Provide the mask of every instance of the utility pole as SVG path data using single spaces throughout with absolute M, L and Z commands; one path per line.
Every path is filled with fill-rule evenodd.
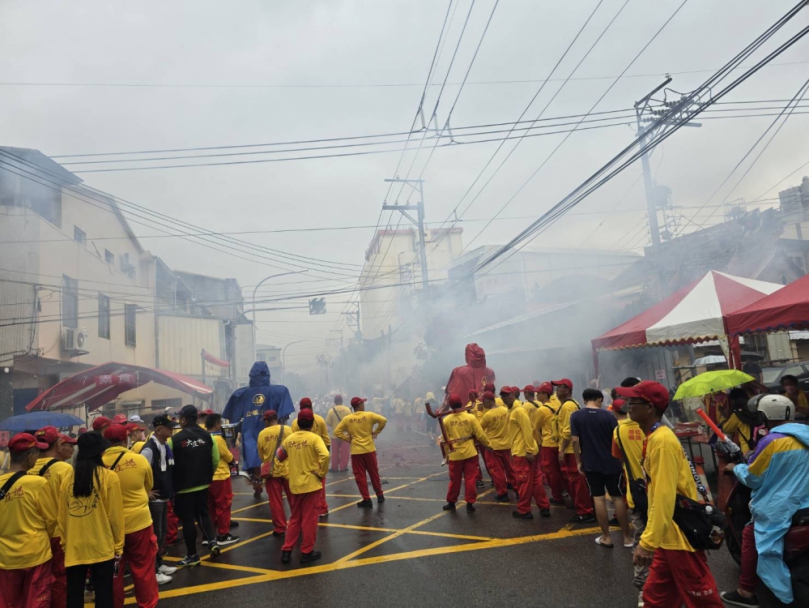
M 635 104 L 638 143 L 641 150 L 645 148 L 649 137 L 656 131 L 667 125 L 671 125 L 688 107 L 699 103 L 688 95 L 680 93 L 680 99 L 675 101 L 662 101 L 660 106 L 653 109 L 650 105 L 653 96 L 671 83 L 672 78 L 668 75 L 664 82 L 659 85 Z M 641 158 L 652 248 L 654 252 L 659 249 L 661 242 L 660 230 L 658 220 L 658 212 L 661 206 L 657 192 L 651 173 L 648 153 L 643 152 Z M 701 127 L 701 123 L 688 123 L 682 126 Z M 646 112 L 652 116 L 645 116 Z
M 396 204 L 392 205 L 383 204 L 382 211 L 399 211 L 413 224 L 417 227 L 419 238 L 419 254 L 421 266 L 422 286 L 426 295 L 429 283 L 426 250 L 425 232 L 424 225 L 424 197 L 423 180 L 419 179 L 407 179 L 393 178 L 384 180 L 388 183 L 403 183 L 409 186 L 419 193 L 419 201 L 414 205 L 407 204 L 403 205 Z M 415 220 L 407 211 L 416 211 L 417 215 Z

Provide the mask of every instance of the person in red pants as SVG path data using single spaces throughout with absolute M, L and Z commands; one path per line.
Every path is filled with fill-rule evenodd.
M 350 444 L 338 438 L 334 435 L 334 431 L 343 418 L 352 413 L 347 406 L 343 405 L 343 399 L 341 395 L 334 396 L 334 405 L 330 408 L 326 417 L 326 424 L 331 433 L 331 472 L 344 472 L 348 470 L 348 464 L 350 453 Z
M 321 437 L 312 431 L 314 424 L 314 415 L 311 409 L 302 409 L 297 418 L 299 429 L 284 440 L 278 451 L 277 458 L 282 462 L 288 461 L 292 497 L 291 514 L 281 556 L 282 563 L 290 563 L 292 551 L 301 535 L 301 564 L 309 563 L 320 558 L 322 553 L 314 550 L 317 535 L 318 519 L 318 510 L 322 488 L 322 481 L 325 477 L 329 466 L 329 452 Z
M 479 422 L 491 445 L 491 450 L 485 450 L 483 454 L 487 468 L 493 481 L 496 493 L 496 500 L 500 502 L 509 502 L 508 489 L 509 482 L 516 488 L 513 470 L 511 462 L 511 445 L 508 433 L 509 412 L 507 408 L 497 406 L 495 402 L 496 397 L 492 391 L 485 391 L 482 395 L 482 404 L 485 412 Z
M 314 421 L 311 431 L 321 437 L 328 450 L 330 451 L 331 440 L 329 436 L 328 428 L 324 419 L 319 415 L 313 412 L 311 399 L 305 397 L 300 400 L 300 411 L 308 410 L 313 413 Z M 326 489 L 325 491 L 326 480 L 325 475 L 322 480 L 322 484 L 321 499 L 318 508 L 318 514 L 320 518 L 326 518 L 330 512 L 326 498 Z M 293 432 L 300 430 L 296 419 L 292 424 L 292 428 Z
M 518 489 L 519 498 L 517 508 L 512 514 L 515 518 L 524 519 L 534 519 L 531 511 L 532 501 L 537 503 L 541 517 L 550 517 L 550 504 L 546 495 L 538 458 L 539 448 L 535 439 L 534 430 L 526 408 L 515 404 L 514 393 L 507 393 L 501 392 L 501 396 L 509 411 L 508 432 L 511 445 L 511 458 Z
M 596 521 L 594 505 L 586 484 L 585 477 L 579 472 L 573 449 L 570 425 L 570 417 L 572 413 L 580 409 L 579 404 L 571 398 L 573 387 L 572 382 L 569 378 L 551 382 L 556 389 L 556 395 L 561 404 L 557 414 L 558 433 L 560 440 L 559 454 L 558 458 L 562 474 L 566 477 L 568 484 L 568 490 L 572 499 L 576 513 L 570 520 L 571 524 L 592 523 Z
M 455 511 L 457 501 L 460 493 L 462 477 L 464 481 L 466 509 L 470 513 L 474 513 L 477 494 L 475 481 L 479 470 L 477 449 L 475 445 L 475 440 L 487 450 L 491 450 L 491 443 L 474 415 L 460 409 L 463 404 L 459 395 L 449 395 L 448 404 L 453 411 L 444 417 L 443 425 L 450 443 L 446 448 L 448 456 L 449 470 L 449 482 L 447 494 L 447 502 L 442 509 L 446 511 Z
M 34 433 L 37 441 L 48 445 L 48 449 L 41 452 L 38 460 L 28 474 L 44 477 L 48 482 L 48 488 L 52 495 L 54 505 L 57 503 L 63 479 L 73 468 L 58 457 L 63 441 L 57 429 L 51 425 L 40 429 Z M 64 552 L 61 545 L 61 540 L 58 535 L 58 531 L 53 529 L 50 542 L 52 554 L 52 566 L 53 584 L 51 588 L 51 608 L 65 608 L 67 599 L 67 583 L 64 562 Z
M 173 545 L 182 541 L 179 538 L 179 519 L 174 510 L 173 500 L 170 500 L 167 504 L 167 524 L 165 541 L 166 545 Z
M 144 608 L 153 608 L 157 605 L 159 596 L 155 567 L 157 551 L 157 540 L 153 530 L 151 514 L 148 503 L 153 484 L 153 473 L 150 463 L 142 455 L 133 453 L 126 448 L 128 432 L 123 424 L 114 424 L 104 430 L 103 435 L 112 445 L 101 455 L 105 466 L 117 474 L 120 485 L 123 502 L 124 526 L 124 547 L 117 575 L 113 582 L 113 598 L 115 608 L 121 608 L 124 604 L 124 574 L 127 564 L 131 573 L 138 606 Z
M 48 480 L 36 474 L 27 474 L 35 466 L 41 450 L 47 450 L 49 445 L 38 442 L 31 434 L 21 433 L 14 436 L 8 443 L 10 464 L 8 473 L 0 474 L 0 486 L 4 494 L 0 500 L 0 608 L 49 608 L 51 604 L 52 569 L 50 537 L 56 526 L 56 506 L 48 485 Z M 15 496 L 15 500 L 4 500 L 6 495 Z
M 558 438 L 555 431 L 556 416 L 560 405 L 556 399 L 551 399 L 553 392 L 553 387 L 548 381 L 539 385 L 536 391 L 536 401 L 539 405 L 532 418 L 532 422 L 536 429 L 541 444 L 540 449 L 540 467 L 551 492 L 550 504 L 561 506 L 565 504 L 562 493 L 564 486 L 559 460 Z
M 372 508 L 373 504 L 369 495 L 366 474 L 371 480 L 372 486 L 376 494 L 378 504 L 384 503 L 385 499 L 380 480 L 374 440 L 380 432 L 384 429 L 387 422 L 386 418 L 376 413 L 364 411 L 366 399 L 358 397 L 352 397 L 351 402 L 353 413 L 343 418 L 334 431 L 335 436 L 350 443 L 352 468 L 356 483 L 362 497 L 361 501 L 356 504 L 360 508 Z
M 266 410 L 264 416 L 265 428 L 258 435 L 257 444 L 259 455 L 262 461 L 262 475 L 265 479 L 272 521 L 274 527 L 273 536 L 278 537 L 284 536 L 287 529 L 287 520 L 283 502 L 283 494 L 287 496 L 287 501 L 292 505 L 292 496 L 288 482 L 289 470 L 287 462 L 278 461 L 277 452 L 285 438 L 292 434 L 292 429 L 288 426 L 279 424 L 277 412 L 273 410 Z
M 222 415 L 212 412 L 206 416 L 205 425 L 212 438 L 217 445 L 219 456 L 219 461 L 209 488 L 208 498 L 209 504 L 209 511 L 213 525 L 217 533 L 217 542 L 219 546 L 227 546 L 238 542 L 240 538 L 230 533 L 233 496 L 230 468 L 230 464 L 234 458 L 222 434 Z

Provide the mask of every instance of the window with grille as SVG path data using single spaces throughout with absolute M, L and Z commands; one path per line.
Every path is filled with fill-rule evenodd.
M 110 339 L 110 301 L 109 297 L 100 293 L 98 295 L 98 336 L 101 338 Z
M 78 281 L 63 274 L 62 289 L 62 323 L 64 327 L 74 328 L 78 328 Z
M 125 306 L 125 313 L 124 317 L 125 323 L 125 344 L 128 346 L 136 346 L 136 317 L 137 305 L 127 304 Z
M 180 409 L 182 406 L 182 398 L 169 398 L 167 399 L 153 399 L 151 402 L 151 407 L 154 409 L 161 409 L 170 408 L 176 410 Z

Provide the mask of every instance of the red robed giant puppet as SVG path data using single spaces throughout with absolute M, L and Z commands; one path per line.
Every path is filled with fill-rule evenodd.
M 461 395 L 468 395 L 470 390 L 474 390 L 482 394 L 485 383 L 495 383 L 495 372 L 486 366 L 485 351 L 475 343 L 466 345 L 465 356 L 467 365 L 454 368 L 447 383 L 445 401 L 450 394 Z

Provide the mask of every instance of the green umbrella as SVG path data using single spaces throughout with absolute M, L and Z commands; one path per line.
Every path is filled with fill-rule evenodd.
M 754 377 L 739 370 L 731 369 L 704 372 L 688 380 L 679 386 L 674 396 L 675 400 L 693 397 L 699 397 L 708 394 L 726 390 L 754 380 Z

